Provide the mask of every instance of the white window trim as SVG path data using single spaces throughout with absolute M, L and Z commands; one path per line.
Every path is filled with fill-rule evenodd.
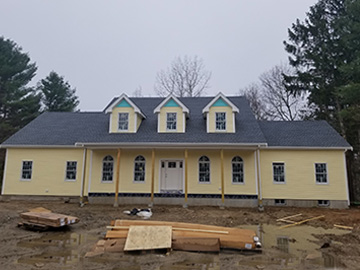
M 78 161 L 74 160 L 69 160 L 65 161 L 65 172 L 64 181 L 69 182 L 75 182 L 77 181 L 78 167 Z M 67 179 L 67 162 L 76 162 L 76 170 L 75 179 Z
M 231 181 L 233 185 L 245 185 L 245 171 L 244 160 L 240 155 L 236 155 L 242 159 L 243 171 L 243 182 L 233 182 L 233 162 L 231 158 L 231 169 L 232 167 L 231 174 Z M 236 157 L 235 155 L 233 158 Z
M 101 174 L 100 176 L 102 185 L 103 184 L 112 184 L 114 181 L 114 162 L 115 160 L 113 156 L 109 154 L 110 155 L 105 155 L 101 160 Z M 104 181 L 103 178 L 103 164 L 104 158 L 107 156 L 111 156 L 113 159 L 113 176 L 111 181 Z
M 198 183 L 201 184 L 211 184 L 211 159 L 210 160 L 209 156 L 205 155 L 201 155 L 197 160 L 198 174 L 197 173 Z M 199 160 L 202 156 L 206 156 L 209 160 L 209 169 L 210 173 L 209 176 L 209 181 L 207 182 L 201 182 L 199 178 L 200 172 Z
M 20 177 L 20 181 L 28 182 L 32 181 L 34 172 L 34 161 L 32 159 L 28 159 L 28 160 L 22 160 L 21 165 Z M 26 161 L 24 162 L 29 161 L 33 162 L 32 163 L 31 172 L 31 177 L 30 179 L 26 179 L 22 178 L 23 170 L 23 162 Z
M 129 130 L 130 116 L 129 112 L 118 112 L 117 127 L 118 132 L 128 132 Z M 127 114 L 127 129 L 119 129 L 119 126 L 120 114 Z
M 272 179 L 274 184 L 277 184 L 282 185 L 286 184 L 287 180 L 286 179 L 286 163 L 283 161 L 275 161 L 273 162 L 272 163 Z M 274 180 L 274 163 L 283 163 L 284 165 L 284 182 L 278 182 Z
M 145 156 L 140 154 L 141 155 L 136 155 L 133 159 L 133 183 L 136 184 L 145 184 L 146 182 L 146 176 L 147 168 L 146 164 L 147 164 L 146 160 Z M 137 156 L 141 156 L 145 159 L 144 164 L 145 162 L 145 171 L 144 180 L 142 181 L 135 181 L 135 164 L 136 160 L 135 162 L 136 157 L 139 157 Z
M 328 164 L 325 162 L 315 162 L 314 165 L 314 175 L 315 183 L 318 185 L 329 185 L 329 177 Z M 324 182 L 317 182 L 316 177 L 316 164 L 325 164 L 326 166 L 326 180 L 328 181 Z M 346 166 L 345 169 L 346 171 Z
M 220 133 L 225 132 L 226 134 L 227 130 L 227 113 L 225 112 L 215 112 L 215 131 L 218 132 L 222 132 Z M 217 124 L 216 115 L 218 113 L 224 113 L 225 115 L 225 129 L 217 129 L 216 122 Z
M 178 119 L 177 112 L 166 112 L 166 117 L 165 121 L 166 127 L 166 131 L 173 132 L 177 131 L 178 129 Z M 176 128 L 174 129 L 168 129 L 168 114 L 171 114 L 169 113 L 174 114 L 175 114 L 175 118 Z

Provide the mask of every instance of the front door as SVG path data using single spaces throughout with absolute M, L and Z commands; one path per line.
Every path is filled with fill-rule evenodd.
M 162 161 L 161 162 L 161 176 L 160 191 L 163 193 L 182 193 L 183 191 L 183 161 L 179 160 L 164 160 Z

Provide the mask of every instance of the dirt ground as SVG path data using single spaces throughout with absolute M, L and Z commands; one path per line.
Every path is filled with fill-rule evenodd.
M 279 248 L 279 242 L 273 244 L 265 245 L 261 253 L 230 251 L 225 250 L 217 254 L 173 251 L 168 254 L 155 253 L 135 254 L 112 253 L 90 258 L 84 258 L 85 253 L 100 239 L 104 237 L 107 227 L 113 219 L 140 219 L 125 215 L 122 211 L 146 205 L 128 205 L 115 208 L 110 205 L 86 205 L 81 207 L 77 204 L 49 201 L 11 201 L 9 202 L 0 202 L 0 270 L 37 269 L 142 269 L 249 269 L 360 269 L 360 209 L 334 210 L 322 208 L 308 208 L 268 207 L 262 212 L 252 208 L 229 208 L 221 209 L 217 207 L 190 207 L 186 209 L 181 206 L 154 206 L 152 220 L 187 222 L 234 227 L 257 225 L 279 227 L 284 224 L 279 223 L 275 219 L 302 213 L 301 219 L 324 215 L 322 219 L 310 221 L 306 224 L 311 227 L 296 226 L 301 228 L 328 229 L 334 229 L 333 225 L 338 224 L 355 227 L 352 231 L 340 230 L 341 234 L 328 233 L 316 234 L 312 244 L 316 246 L 316 252 L 321 254 L 320 263 L 315 263 L 319 258 L 303 251 L 299 252 L 294 248 L 297 255 L 286 254 L 283 249 Z M 19 214 L 28 210 L 40 206 L 45 207 L 55 212 L 80 217 L 80 222 L 65 230 L 40 232 L 26 230 L 16 226 L 20 220 Z M 300 242 L 301 235 L 289 241 L 291 247 L 292 243 Z M 326 248 L 319 248 L 325 244 Z

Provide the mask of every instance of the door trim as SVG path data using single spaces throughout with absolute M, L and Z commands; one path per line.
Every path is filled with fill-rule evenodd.
M 158 182 L 158 193 L 161 193 L 161 163 L 165 161 L 181 161 L 183 163 L 182 174 L 182 184 L 183 194 L 185 194 L 185 159 L 183 158 L 162 158 L 164 159 L 159 159 L 158 173 L 159 177 Z

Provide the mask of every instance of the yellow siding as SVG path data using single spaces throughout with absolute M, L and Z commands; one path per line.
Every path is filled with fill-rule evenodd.
M 347 200 L 347 193 L 346 189 L 347 185 L 345 177 L 344 158 L 344 152 L 341 150 L 292 150 L 261 150 L 260 156 L 261 162 L 261 170 L 262 192 L 264 199 L 292 199 L 315 200 L 323 199 L 326 200 Z M 273 182 L 272 162 L 285 162 L 285 184 L 278 184 Z M 328 184 L 316 184 L 315 175 L 315 163 L 327 163 L 328 177 Z
M 138 130 L 142 121 L 142 118 L 138 113 L 136 117 L 137 117 L 137 123 L 136 132 Z
M 137 127 L 135 126 L 136 118 L 138 117 L 133 108 L 129 107 L 115 107 L 112 112 L 110 116 L 110 132 L 113 133 L 120 133 L 118 132 L 125 133 L 134 133 L 137 131 Z M 118 128 L 118 114 L 121 113 L 129 113 L 129 116 L 128 131 L 119 131 Z M 137 121 L 139 126 L 141 122 L 141 118 L 140 121 Z
M 80 196 L 83 158 L 83 149 L 7 149 L 7 165 L 5 179 L 4 194 L 13 195 L 59 195 Z M 76 181 L 65 181 L 66 161 L 77 161 L 77 172 Z M 32 174 L 32 179 L 29 181 L 21 181 L 22 160 L 33 161 Z
M 232 108 L 228 106 L 215 106 L 211 107 L 210 107 L 208 115 L 207 113 L 208 120 L 207 118 L 208 130 L 209 133 L 220 132 L 224 132 L 233 133 L 235 132 L 234 121 L 234 113 L 232 112 Z M 215 114 L 217 112 L 225 112 L 226 114 L 226 131 L 220 131 L 216 130 L 216 126 L 215 123 L 216 119 Z
M 158 124 L 158 128 L 159 132 L 169 132 L 173 133 L 175 132 L 180 132 L 180 133 L 184 132 L 184 124 L 186 127 L 186 120 L 184 116 L 183 118 L 183 111 L 181 107 L 162 107 L 160 110 L 159 116 L 158 119 L 159 123 Z M 168 131 L 166 127 L 167 113 L 177 113 L 177 129 L 176 131 L 174 130 Z

